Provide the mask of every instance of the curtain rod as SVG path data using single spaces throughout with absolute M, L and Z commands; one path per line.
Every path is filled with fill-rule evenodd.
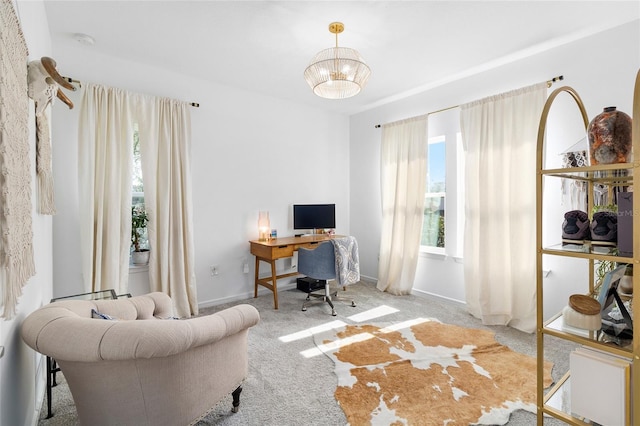
M 434 111 L 429 112 L 429 113 L 409 118 L 411 119 L 415 119 L 424 117 L 428 117 L 430 115 L 446 111 L 460 107 L 460 105 L 456 105 L 444 108 Z M 554 77 L 546 82 L 547 83 L 547 87 L 551 87 L 553 83 L 564 80 L 564 79 L 563 75 L 559 75 L 561 76 Z M 383 126 L 380 124 L 376 124 L 373 128 L 379 128 Z M 386 124 L 391 124 L 396 122 L 391 122 L 393 123 L 388 123 Z
M 78 84 L 79 87 L 82 87 L 82 83 L 80 81 L 73 79 L 69 77 L 62 76 L 62 78 L 70 83 L 74 83 Z M 200 104 L 195 102 L 190 102 L 189 105 L 196 108 L 200 107 Z

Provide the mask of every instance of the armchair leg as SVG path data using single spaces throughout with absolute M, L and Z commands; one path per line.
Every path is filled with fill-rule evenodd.
M 240 393 L 242 392 L 242 388 L 240 385 L 237 389 L 232 392 L 233 401 L 232 404 L 233 405 L 232 410 L 233 413 L 237 413 L 239 411 L 240 399 Z

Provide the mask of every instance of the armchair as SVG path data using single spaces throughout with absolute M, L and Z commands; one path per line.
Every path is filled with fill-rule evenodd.
M 116 300 L 70 300 L 55 302 L 36 310 L 23 321 L 21 332 L 23 340 L 33 349 L 56 360 L 69 385 L 77 410 L 80 424 L 103 425 L 180 425 L 195 423 L 224 397 L 233 391 L 233 412 L 237 411 L 242 383 L 248 372 L 247 329 L 259 322 L 259 312 L 251 305 L 239 305 L 210 315 L 181 320 L 172 320 L 173 311 L 171 298 L 163 293 L 151 293 L 146 295 Z M 92 311 L 112 317 L 116 320 L 92 318 Z

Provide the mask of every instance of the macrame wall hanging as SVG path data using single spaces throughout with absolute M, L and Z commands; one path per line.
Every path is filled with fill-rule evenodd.
M 0 77 L 0 145 L 0 279 L 2 311 L 0 318 L 10 319 L 14 316 L 18 299 L 21 295 L 23 286 L 35 273 L 33 245 L 31 186 L 31 168 L 29 156 L 30 147 L 28 126 L 29 108 L 27 72 L 28 48 L 11 0 L 0 0 Z

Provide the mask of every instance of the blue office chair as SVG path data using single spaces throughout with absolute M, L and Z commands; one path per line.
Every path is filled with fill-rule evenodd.
M 302 248 L 298 249 L 298 272 L 305 275 L 311 279 L 318 280 L 320 284 L 324 284 L 324 288 L 320 288 L 314 291 L 323 291 L 323 294 L 313 294 L 314 290 L 310 290 L 302 306 L 302 311 L 306 311 L 308 305 L 312 303 L 311 298 L 319 298 L 318 303 L 327 302 L 331 307 L 333 316 L 337 316 L 334 306 L 333 301 L 338 300 L 345 300 L 338 297 L 339 288 L 335 293 L 332 298 L 329 281 L 336 280 L 336 265 L 334 245 L 332 242 L 323 242 L 314 249 L 308 249 Z M 351 306 L 356 307 L 355 302 L 351 299 Z

